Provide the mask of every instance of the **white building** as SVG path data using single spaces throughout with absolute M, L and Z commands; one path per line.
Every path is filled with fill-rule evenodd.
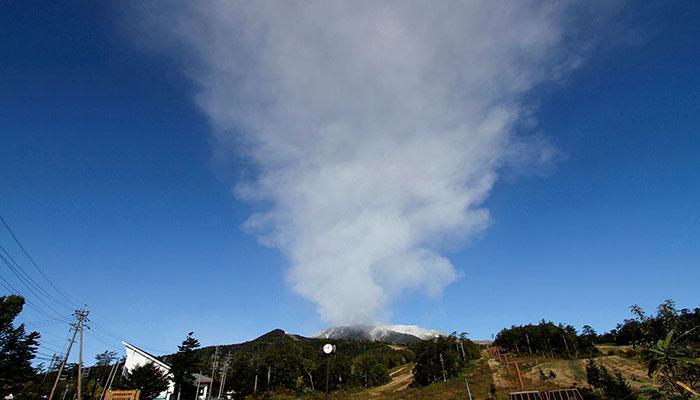
M 126 356 L 124 370 L 129 371 L 134 368 L 150 362 L 166 374 L 170 379 L 168 388 L 157 397 L 157 399 L 170 400 L 174 392 L 174 386 L 173 376 L 170 371 L 171 367 L 154 356 L 147 352 L 129 343 L 121 341 L 125 348 Z M 194 384 L 198 387 L 198 400 L 204 400 L 207 398 L 208 390 L 212 383 L 212 379 L 204 375 L 193 373 Z

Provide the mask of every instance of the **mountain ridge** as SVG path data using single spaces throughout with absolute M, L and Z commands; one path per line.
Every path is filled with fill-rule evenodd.
M 328 328 L 320 332 L 313 336 L 314 338 L 360 340 L 364 340 L 389 343 L 394 344 L 404 344 L 413 343 L 446 335 L 436 330 L 423 328 L 416 325 L 384 324 L 376 324 L 372 325 L 364 324 L 353 325 L 341 326 Z

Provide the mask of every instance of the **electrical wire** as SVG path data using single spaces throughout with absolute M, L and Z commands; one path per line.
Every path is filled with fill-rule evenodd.
M 0 220 L 24 254 L 30 262 L 35 268 L 44 278 L 55 291 L 66 300 L 77 308 L 79 307 L 71 298 L 61 291 L 41 269 L 33 259 L 29 253 L 20 241 L 1 214 L 0 215 Z
M 71 322 L 71 316 L 65 316 L 50 304 L 49 301 L 68 309 L 80 308 L 66 293 L 59 289 L 43 270 L 39 266 L 4 218 L 0 214 L 0 221 L 29 262 L 51 287 L 64 301 L 53 295 L 35 280 L 31 276 L 12 256 L 4 246 L 0 245 L 0 258 L 3 262 L 12 272 L 17 279 L 34 295 L 35 299 L 41 302 L 45 307 L 37 305 L 0 275 L 0 285 L 4 287 L 9 291 L 22 296 L 29 307 L 43 315 L 50 318 L 46 320 L 30 322 L 24 324 L 29 329 L 36 329 L 45 328 Z M 123 336 L 91 320 L 89 329 L 93 332 L 92 337 L 103 344 L 117 350 L 121 350 L 121 343 Z M 145 348 L 151 352 L 164 354 L 168 351 Z M 61 337 L 48 332 L 40 332 L 50 336 Z
M 8 266 L 19 279 L 26 285 L 30 285 L 37 289 L 42 295 L 56 304 L 71 310 L 74 310 L 71 306 L 64 302 L 59 300 L 51 294 L 35 281 L 17 261 L 11 255 L 4 246 L 0 245 L 0 250 L 9 261 Z M 0 252 L 0 258 L 2 255 Z M 23 275 L 24 277 L 18 276 Z

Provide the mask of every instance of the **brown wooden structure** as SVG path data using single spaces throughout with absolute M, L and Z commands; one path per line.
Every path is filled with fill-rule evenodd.
M 539 391 L 521 391 L 517 392 L 511 392 L 509 395 L 510 400 L 547 400 L 545 399 L 544 399 Z
M 550 390 L 543 392 L 544 400 L 583 400 L 582 396 L 578 389 L 574 388 L 564 389 Z
M 509 395 L 510 400 L 584 400 L 578 389 L 574 388 L 569 389 L 558 389 L 543 391 L 527 391 L 511 392 Z

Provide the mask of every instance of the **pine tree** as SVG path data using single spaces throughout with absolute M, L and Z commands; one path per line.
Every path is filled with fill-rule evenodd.
M 24 298 L 14 295 L 0 297 L 0 399 L 11 393 L 16 397 L 25 385 L 33 379 L 35 372 L 31 364 L 37 350 L 40 335 L 36 332 L 26 333 L 23 323 L 15 328 L 13 322 L 22 310 L 25 302 Z
M 188 335 L 178 347 L 178 352 L 171 358 L 171 371 L 175 385 L 175 392 L 180 396 L 189 389 L 192 383 L 192 374 L 197 372 L 197 366 L 199 359 L 196 351 L 200 346 L 199 341 L 193 337 L 193 332 L 189 332 Z
M 151 400 L 155 398 L 162 392 L 168 388 L 169 380 L 167 374 L 152 363 L 151 362 L 135 367 L 128 371 L 122 378 L 120 384 L 120 389 L 131 390 L 136 389 L 140 390 L 140 399 L 145 400 Z

